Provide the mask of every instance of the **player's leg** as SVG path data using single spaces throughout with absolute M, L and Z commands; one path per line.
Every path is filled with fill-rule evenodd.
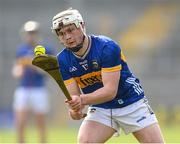
M 90 107 L 88 110 L 87 117 L 86 115 L 85 119 L 82 124 L 79 131 L 78 138 L 78 142 L 81 143 L 103 143 L 107 141 L 112 135 L 118 131 L 118 127 L 116 123 L 113 120 L 111 116 L 111 110 L 109 109 L 105 109 L 94 107 Z
M 46 115 L 43 113 L 37 113 L 35 114 L 36 118 L 36 123 L 39 133 L 39 142 L 42 143 L 46 143 L 47 141 L 47 137 L 46 122 Z
M 17 88 L 15 92 L 13 106 L 14 110 L 15 122 L 15 126 L 17 134 L 17 139 L 18 143 L 24 143 L 25 141 L 25 128 L 27 119 L 28 107 L 27 108 L 28 104 L 28 97 L 27 93 L 28 93 L 26 89 L 19 87 L 21 88 Z
M 32 103 L 31 103 L 33 111 L 34 111 L 35 115 L 37 128 L 39 133 L 39 141 L 40 143 L 44 143 L 47 142 L 47 137 L 46 120 L 46 116 L 49 110 L 48 94 L 46 89 L 43 87 L 41 88 L 32 88 L 31 93 L 31 99 Z
M 17 135 L 17 139 L 18 143 L 25 143 L 25 129 L 26 123 L 27 111 L 25 111 L 21 110 L 23 111 L 18 110 L 20 111 L 15 111 L 15 124 Z
M 155 123 L 142 129 L 133 133 L 133 134 L 140 143 L 164 143 L 164 140 L 159 126 L 158 123 Z
M 146 99 L 142 99 L 126 107 L 119 109 L 113 111 L 114 114 L 119 117 L 117 119 L 122 128 L 126 134 L 133 133 L 133 134 L 139 142 L 144 143 L 162 143 L 164 142 L 163 137 L 160 130 L 157 119 L 154 113 L 148 103 Z
M 110 127 L 95 121 L 94 121 L 86 120 L 88 121 L 84 121 L 81 126 L 79 131 L 78 138 L 78 143 L 103 143 L 105 142 L 116 132 L 115 129 L 114 129 Z

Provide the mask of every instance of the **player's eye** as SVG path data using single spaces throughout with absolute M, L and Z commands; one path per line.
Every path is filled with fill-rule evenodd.
M 61 29 L 57 29 L 56 32 L 58 36 L 63 36 L 65 34 L 61 31 L 59 30 Z
M 67 31 L 69 33 L 71 33 L 76 29 L 72 27 L 68 28 Z
M 65 34 L 62 32 L 58 32 L 59 37 L 60 36 L 63 36 Z

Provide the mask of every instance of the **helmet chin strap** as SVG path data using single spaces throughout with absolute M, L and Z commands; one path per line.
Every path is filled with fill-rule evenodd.
M 85 35 L 83 35 L 83 39 L 81 43 L 74 47 L 68 48 L 70 47 L 66 47 L 67 49 L 73 52 L 78 52 L 83 46 L 84 41 L 85 39 Z

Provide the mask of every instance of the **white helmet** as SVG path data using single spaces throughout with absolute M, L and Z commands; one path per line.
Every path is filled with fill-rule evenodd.
M 27 32 L 35 31 L 39 31 L 40 25 L 38 22 L 34 21 L 27 21 L 24 25 L 22 29 L 22 31 Z
M 55 32 L 55 30 L 61 28 L 61 26 L 67 25 L 70 24 L 75 24 L 78 29 L 80 25 L 80 24 L 84 22 L 82 17 L 78 10 L 70 8 L 71 9 L 68 9 L 59 13 L 53 17 L 52 22 L 52 31 Z

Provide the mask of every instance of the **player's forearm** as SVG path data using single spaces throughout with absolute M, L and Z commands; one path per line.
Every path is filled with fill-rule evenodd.
M 29 65 L 27 66 L 32 65 L 32 58 L 30 57 L 25 57 L 23 58 L 19 58 L 17 61 L 17 63 L 21 65 L 25 66 Z
M 88 94 L 84 94 L 80 95 L 81 97 L 82 104 L 85 105 L 97 104 L 106 102 L 111 100 L 116 96 L 117 90 L 115 87 L 113 89 L 112 86 L 108 85 L 106 86 L 105 86 L 93 92 Z

